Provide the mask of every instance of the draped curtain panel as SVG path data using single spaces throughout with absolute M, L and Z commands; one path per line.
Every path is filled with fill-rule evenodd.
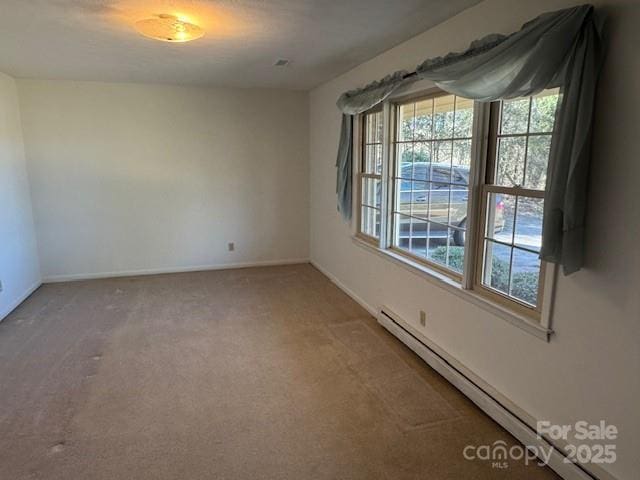
M 352 212 L 352 203 L 353 167 L 352 163 L 353 155 L 353 116 L 343 113 L 341 131 L 336 165 L 337 169 L 337 181 L 336 190 L 338 198 L 338 210 L 345 221 L 351 220 Z
M 351 167 L 347 175 L 346 168 L 352 166 L 352 142 L 347 146 L 343 142 L 347 135 L 352 138 L 351 116 L 365 111 L 383 101 L 397 89 L 419 79 L 431 80 L 444 91 L 481 102 L 487 102 L 536 94 L 545 89 L 559 87 L 561 94 L 549 160 L 544 210 L 543 236 L 540 258 L 563 266 L 564 273 L 569 274 L 580 269 L 583 264 L 585 211 L 587 195 L 591 129 L 597 81 L 602 62 L 601 29 L 592 5 L 584 5 L 553 12 L 546 13 L 527 23 L 519 31 L 509 35 L 492 34 L 472 43 L 466 51 L 426 60 L 416 68 L 417 75 L 398 72 L 363 88 L 342 94 L 337 104 L 344 116 L 338 156 L 338 178 L 338 203 L 344 218 L 351 218 Z M 347 188 L 349 192 L 348 202 L 342 194 Z
M 415 75 L 409 77 L 407 71 L 398 71 L 378 81 L 372 83 L 361 89 L 345 92 L 337 101 L 338 108 L 343 112 L 341 131 L 336 165 L 337 169 L 337 186 L 338 210 L 345 221 L 351 220 L 352 212 L 352 188 L 353 158 L 353 116 L 366 111 L 382 102 L 398 88 L 416 80 Z

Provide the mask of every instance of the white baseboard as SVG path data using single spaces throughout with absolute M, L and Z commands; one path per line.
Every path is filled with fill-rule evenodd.
M 366 310 L 374 317 L 378 317 L 377 316 L 379 309 L 374 307 L 370 305 L 346 286 L 332 274 L 327 270 L 313 260 L 310 260 L 311 265 L 315 267 L 318 270 L 324 275 L 330 279 L 335 285 L 343 291 Z
M 283 259 L 233 263 L 201 265 L 182 267 L 174 267 L 134 270 L 126 270 L 106 272 L 54 275 L 48 275 L 43 278 L 43 283 L 53 283 L 86 280 L 123 277 L 149 275 L 190 272 L 233 269 L 285 265 L 310 263 L 308 258 L 301 258 L 299 259 Z
M 5 318 L 23 302 L 38 288 L 42 285 L 43 282 L 39 280 L 32 285 L 21 295 L 15 300 L 6 308 L 0 312 L 0 322 Z

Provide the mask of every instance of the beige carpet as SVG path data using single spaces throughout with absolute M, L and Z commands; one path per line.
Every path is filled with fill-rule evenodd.
M 502 440 L 515 445 L 512 438 L 380 326 L 366 312 L 309 265 L 164 275 L 44 285 L 0 325 L 0 479 L 59 479 L 431 479 L 556 478 L 550 470 L 511 460 L 507 469 L 493 469 L 490 462 L 464 460 L 462 452 L 466 444 L 483 445 Z

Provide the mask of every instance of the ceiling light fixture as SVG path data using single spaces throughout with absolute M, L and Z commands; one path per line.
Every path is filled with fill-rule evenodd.
M 167 14 L 160 14 L 153 18 L 141 20 L 134 24 L 139 33 L 147 37 L 168 42 L 179 43 L 191 41 L 199 38 L 204 35 L 204 30 L 197 25 L 185 21 L 173 15 Z

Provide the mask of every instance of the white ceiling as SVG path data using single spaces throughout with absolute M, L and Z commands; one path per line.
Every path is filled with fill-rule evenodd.
M 0 71 L 18 77 L 34 78 L 168 83 L 200 85 L 309 89 L 326 81 L 462 11 L 481 0 L 0 0 Z M 133 22 L 160 13 L 183 14 L 206 29 L 205 37 L 190 43 L 172 44 L 146 39 L 135 32 Z M 282 68 L 272 67 L 273 62 L 280 57 L 290 59 L 292 65 Z

